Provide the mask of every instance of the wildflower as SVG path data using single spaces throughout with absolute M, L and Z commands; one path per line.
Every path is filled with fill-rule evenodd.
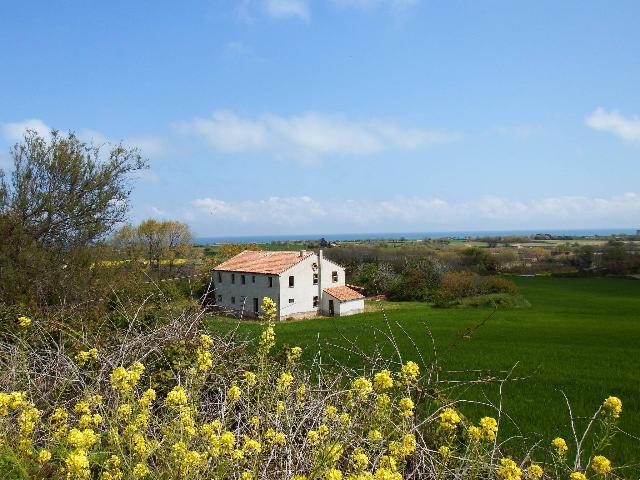
M 50 451 L 45 449 L 41 449 L 38 454 L 37 458 L 39 463 L 43 464 L 48 462 L 52 457 L 52 455 Z
M 393 387 L 393 380 L 391 374 L 388 370 L 383 370 L 375 374 L 373 383 L 376 390 L 381 391 L 388 389 Z
M 78 364 L 83 365 L 93 360 L 94 361 L 98 359 L 98 352 L 97 348 L 92 348 L 86 351 L 80 351 L 75 355 L 75 359 Z
M 265 434 L 265 440 L 271 445 L 282 445 L 286 442 L 286 438 L 285 434 L 281 432 L 276 432 L 273 428 L 269 428 Z
M 171 390 L 166 396 L 165 403 L 170 406 L 178 406 L 187 404 L 187 395 L 184 388 L 178 385 Z
M 472 425 L 468 427 L 467 432 L 468 435 L 471 440 L 475 441 L 479 441 L 482 437 L 482 432 L 479 427 Z
M 603 403 L 602 408 L 603 414 L 607 415 L 613 419 L 618 419 L 622 411 L 622 402 L 618 397 L 610 396 Z
M 307 434 L 307 439 L 311 445 L 316 445 L 319 443 L 320 439 L 320 435 L 318 431 L 314 430 L 310 430 Z
M 144 408 L 149 408 L 152 402 L 156 400 L 156 392 L 153 388 L 148 388 L 142 395 L 139 401 L 139 404 Z
M 200 342 L 203 348 L 209 348 L 213 345 L 213 341 L 209 335 L 203 334 L 200 337 Z
M 322 438 L 326 438 L 327 437 L 329 433 L 329 429 L 326 425 L 322 424 L 318 427 L 318 432 Z
M 337 414 L 337 409 L 336 407 L 332 405 L 327 405 L 329 406 L 326 406 L 323 412 L 325 419 L 329 420 L 335 418 Z
M 243 452 L 251 454 L 252 453 L 259 454 L 262 450 L 262 445 L 257 441 L 247 436 L 243 436 Z
M 295 475 L 290 479 L 293 480 L 308 480 L 308 477 L 305 475 Z
M 278 413 L 282 413 L 286 410 L 285 403 L 282 401 L 278 401 L 276 405 L 276 412 Z
M 282 372 L 276 383 L 276 388 L 279 393 L 286 393 L 290 388 L 293 381 L 293 377 L 291 373 L 287 372 Z
M 248 371 L 247 371 L 243 373 L 243 377 L 246 384 L 250 387 L 254 386 L 256 384 L 257 380 L 255 373 Z
M 527 469 L 527 473 L 528 477 L 534 480 L 538 480 L 541 479 L 543 474 L 543 470 L 539 465 L 535 464 L 531 464 Z
M 118 407 L 117 411 L 117 415 L 122 418 L 128 418 L 132 413 L 132 408 L 130 404 L 123 404 Z
M 343 476 L 341 471 L 337 469 L 333 468 L 330 469 L 326 471 L 324 476 L 325 480 L 342 480 Z
M 587 480 L 587 478 L 583 473 L 579 472 L 575 471 L 577 472 L 573 472 L 569 475 L 569 479 L 572 480 Z
M 496 420 L 492 417 L 483 417 L 480 421 L 480 425 L 484 438 L 489 441 L 494 441 L 498 430 L 498 425 Z
M 86 450 L 81 449 L 77 449 L 70 452 L 65 459 L 65 465 L 68 477 L 80 479 L 84 480 L 90 477 L 89 461 Z
M 443 409 L 439 415 L 440 421 L 440 428 L 444 430 L 453 430 L 460 423 L 461 419 L 459 415 L 455 409 L 448 407 Z
M 352 386 L 353 390 L 355 390 L 357 394 L 360 399 L 365 399 L 372 391 L 372 385 L 370 381 L 364 377 L 359 377 L 352 382 Z
M 126 394 L 132 391 L 139 381 L 145 369 L 144 365 L 139 362 L 135 362 L 128 370 L 123 367 L 118 367 L 111 372 L 110 379 L 111 385 L 115 390 L 119 390 Z
M 340 423 L 346 427 L 347 427 L 351 425 L 351 417 L 348 413 L 344 412 L 339 415 L 339 419 Z
M 99 437 L 92 429 L 88 429 L 80 430 L 73 428 L 69 433 L 67 437 L 69 444 L 75 448 L 80 449 L 87 449 L 91 447 L 98 441 Z
M 301 384 L 296 390 L 295 393 L 296 399 L 298 403 L 298 404 L 302 404 L 304 402 L 304 398 L 306 393 L 306 388 L 305 384 Z
M 351 455 L 351 463 L 355 471 L 356 470 L 363 470 L 367 468 L 369 461 L 369 459 L 362 448 L 355 448 Z
M 601 455 L 596 455 L 598 456 L 594 456 L 591 462 L 591 467 L 596 474 L 601 475 L 606 475 L 611 472 L 612 468 L 610 460 L 605 457 Z
M 211 352 L 207 350 L 203 349 L 197 349 L 196 354 L 197 358 L 196 359 L 196 363 L 197 369 L 201 372 L 205 372 L 211 369 L 213 365 L 213 361 Z
M 220 435 L 219 439 L 219 443 L 220 447 L 223 452 L 230 452 L 234 448 L 236 441 L 235 435 L 229 431 L 225 431 Z
M 566 442 L 563 438 L 559 437 L 557 437 L 551 442 L 553 447 L 555 448 L 558 455 L 562 456 L 566 454 L 568 450 L 568 447 Z
M 74 407 L 74 412 L 77 414 L 81 414 L 88 415 L 90 412 L 90 407 L 88 403 L 89 402 L 82 401 L 77 403 L 76 403 Z
M 134 467 L 132 471 L 133 478 L 136 479 L 140 479 L 146 477 L 149 473 L 149 469 L 145 464 L 141 463 L 137 463 Z
M 373 476 L 373 480 L 402 480 L 402 475 L 399 473 L 388 468 L 381 467 L 376 470 Z M 365 476 L 365 480 L 367 480 Z
M 239 400 L 241 396 L 242 392 L 241 392 L 240 388 L 235 385 L 232 385 L 227 391 L 227 400 L 231 403 L 233 403 Z
M 399 401 L 399 406 L 401 414 L 401 416 L 405 417 L 409 417 L 413 416 L 414 403 L 410 398 L 407 397 L 403 398 Z
M 32 321 L 29 317 L 25 316 L 19 316 L 17 320 L 20 327 L 24 328 L 29 327 L 32 322 Z
M 438 453 L 445 459 L 449 457 L 451 453 L 451 451 L 449 447 L 443 445 L 438 448 Z
M 406 454 L 406 455 L 410 455 L 416 451 L 417 444 L 416 440 L 415 435 L 411 434 L 408 434 L 403 437 L 402 442 L 403 448 Z
M 302 348 L 298 346 L 296 346 L 291 348 L 287 354 L 287 358 L 288 362 L 293 363 L 297 361 L 301 358 L 302 352 Z
M 393 472 L 397 471 L 397 464 L 396 460 L 392 457 L 387 455 L 384 455 L 380 457 L 379 464 L 379 468 Z
M 370 441 L 374 442 L 378 442 L 383 439 L 382 438 L 382 434 L 379 430 L 373 429 L 375 430 L 370 430 L 367 435 L 367 437 Z
M 502 458 L 500 461 L 501 466 L 496 471 L 497 476 L 505 480 L 521 480 L 522 471 L 512 459 L 506 458 Z
M 415 382 L 420 372 L 419 366 L 413 361 L 409 361 L 403 365 L 401 371 L 401 376 L 405 384 L 409 385 Z
M 376 408 L 379 410 L 383 410 L 387 409 L 390 405 L 391 403 L 391 399 L 387 394 L 383 393 L 376 398 Z
M 338 462 L 342 456 L 344 450 L 342 444 L 338 443 L 334 443 L 327 446 L 325 453 L 325 457 L 328 462 L 334 464 Z

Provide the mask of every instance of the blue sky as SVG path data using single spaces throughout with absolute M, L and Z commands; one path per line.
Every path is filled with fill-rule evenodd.
M 317 0 L 117 1 L 5 2 L 0 9 L 0 166 L 9 168 L 8 149 L 25 128 L 70 130 L 97 142 L 122 142 L 142 148 L 152 167 L 139 178 L 132 200 L 132 220 L 169 217 L 187 221 L 198 235 L 214 235 L 561 228 L 640 227 L 640 3 L 636 1 L 535 1 Z

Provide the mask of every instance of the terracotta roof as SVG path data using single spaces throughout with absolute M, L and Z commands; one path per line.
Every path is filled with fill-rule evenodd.
M 336 286 L 338 287 L 325 288 L 324 291 L 340 301 L 345 301 L 354 300 L 358 299 L 365 298 L 363 295 L 347 286 Z
M 214 270 L 268 274 L 279 274 L 312 255 L 314 252 L 306 252 L 301 255 L 299 251 L 252 251 L 246 250 L 215 267 Z

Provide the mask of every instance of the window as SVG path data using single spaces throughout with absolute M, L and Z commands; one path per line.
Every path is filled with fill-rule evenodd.
M 218 295 L 217 298 L 218 302 L 222 302 L 222 295 Z
M 316 285 L 318 284 L 318 275 L 319 274 L 315 273 L 313 275 L 313 284 Z
M 218 272 L 217 275 L 218 283 L 222 283 L 222 277 L 221 272 Z
M 231 276 L 231 283 L 234 284 L 235 284 L 235 273 L 232 273 Z
M 253 302 L 254 312 L 255 313 L 257 314 L 259 311 L 258 298 L 253 298 Z
M 268 283 L 270 288 L 273 287 L 273 277 L 268 277 Z
M 289 286 L 290 288 L 294 287 L 294 276 L 289 276 Z
M 243 285 L 246 284 L 246 277 L 243 273 L 243 275 L 241 275 L 241 282 Z
M 319 298 L 318 296 L 314 296 L 313 299 L 313 307 L 318 307 L 319 303 Z
M 231 303 L 233 304 L 237 303 L 234 301 L 236 300 L 235 296 L 232 296 L 231 299 Z
M 254 283 L 255 285 L 256 280 L 256 276 L 254 275 L 252 275 L 252 283 Z
M 290 298 L 289 300 L 289 304 L 293 304 L 294 303 L 294 299 Z
M 338 273 L 337 271 L 333 271 L 332 274 L 332 282 L 336 283 L 337 281 L 338 283 Z

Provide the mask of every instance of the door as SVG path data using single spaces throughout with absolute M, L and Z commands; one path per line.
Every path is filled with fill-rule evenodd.
M 255 314 L 257 315 L 259 311 L 258 298 L 253 298 L 253 309 Z
M 330 299 L 329 302 L 329 314 L 330 316 L 334 316 L 335 314 L 334 304 L 334 300 Z

